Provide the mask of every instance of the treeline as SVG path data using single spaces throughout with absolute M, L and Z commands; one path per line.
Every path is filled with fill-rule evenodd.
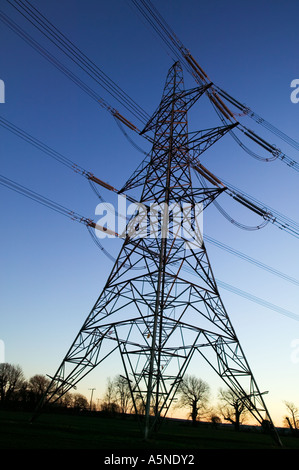
M 216 426 L 222 423 L 229 423 L 233 425 L 236 431 L 240 431 L 240 426 L 246 423 L 250 413 L 244 404 L 245 400 L 238 396 L 231 390 L 218 389 L 218 403 L 211 405 L 211 391 L 209 385 L 198 377 L 186 375 L 181 382 L 177 392 L 174 408 L 183 409 L 186 417 L 196 426 L 200 421 L 209 422 Z M 136 395 L 134 402 L 132 401 L 131 390 L 127 379 L 120 374 L 113 378 L 109 378 L 106 385 L 106 389 L 100 402 L 93 403 L 80 393 L 67 393 L 55 401 L 55 410 L 82 412 L 96 411 L 111 416 L 120 415 L 124 416 L 136 414 L 145 415 L 145 408 L 144 397 Z M 48 389 L 51 382 L 46 376 L 37 374 L 26 380 L 21 367 L 5 363 L 0 363 L 0 408 L 5 409 L 11 409 L 34 410 Z M 299 410 L 292 402 L 285 402 L 286 412 L 284 419 L 284 425 L 295 435 L 299 435 Z M 153 402 L 151 412 L 155 414 L 155 406 Z
M 200 421 L 211 422 L 215 427 L 224 422 L 230 422 L 238 432 L 240 425 L 244 423 L 248 414 L 242 400 L 229 390 L 219 390 L 219 402 L 217 407 L 211 406 L 211 391 L 209 385 L 201 379 L 194 376 L 186 375 L 180 384 L 173 407 L 191 421 L 195 427 Z M 133 403 L 130 387 L 126 378 L 120 374 L 113 378 L 109 378 L 106 385 L 106 389 L 100 402 L 93 403 L 81 394 L 68 392 L 51 405 L 46 405 L 61 411 L 97 411 L 109 416 L 119 415 L 124 416 L 137 414 L 141 416 L 145 414 L 145 397 L 136 395 Z M 0 407 L 5 408 L 23 409 L 34 410 L 50 386 L 50 380 L 42 375 L 35 375 L 26 381 L 21 368 L 7 363 L 1 363 L 0 368 Z M 155 415 L 155 402 L 151 407 L 151 413 Z
M 0 363 L 0 407 L 3 409 L 8 409 L 31 410 L 35 409 L 47 390 L 50 384 L 50 379 L 43 375 L 39 374 L 34 375 L 27 381 L 20 366 L 12 365 L 8 363 Z M 88 400 L 82 394 L 76 393 L 75 394 L 67 393 L 56 403 L 55 408 L 79 410 L 77 411 L 88 410 L 89 405 Z

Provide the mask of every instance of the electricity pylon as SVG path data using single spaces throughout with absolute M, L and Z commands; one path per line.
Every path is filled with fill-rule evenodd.
M 198 157 L 209 147 L 228 132 L 232 126 L 225 126 L 193 133 L 188 131 L 187 113 L 190 108 L 205 92 L 210 85 L 201 86 L 185 91 L 180 63 L 175 63 L 168 72 L 161 103 L 142 132 L 153 142 L 150 158 L 144 161 L 118 193 L 124 194 L 141 187 L 141 195 L 136 206 L 136 211 L 126 225 L 122 247 L 102 292 L 54 376 L 44 399 L 49 402 L 58 399 L 117 349 L 120 355 L 136 413 L 143 407 L 146 419 L 142 421 L 144 435 L 147 439 L 166 415 L 192 358 L 199 353 L 243 402 L 260 424 L 267 422 L 275 432 L 271 419 L 221 299 L 213 274 L 202 236 L 202 211 L 225 190 L 225 186 L 201 164 Z M 192 179 L 193 168 L 207 181 L 202 187 L 194 187 Z

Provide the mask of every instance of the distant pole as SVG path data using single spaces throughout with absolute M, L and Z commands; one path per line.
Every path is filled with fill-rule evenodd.
M 92 409 L 92 402 L 93 394 L 94 390 L 97 390 L 94 388 L 92 388 L 88 390 L 91 390 L 91 394 L 90 405 L 90 412 Z

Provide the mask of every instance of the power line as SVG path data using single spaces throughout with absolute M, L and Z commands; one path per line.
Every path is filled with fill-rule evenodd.
M 76 55 L 71 59 L 74 61 L 90 75 L 90 70 L 86 70 L 86 62 L 100 70 L 96 65 L 92 62 L 70 41 L 54 26 L 34 7 L 26 7 L 22 1 L 18 0 L 21 7 L 29 16 L 29 18 L 17 8 L 13 5 L 17 10 L 31 22 L 34 20 L 33 24 L 60 49 L 63 45 L 67 49 L 62 51 L 68 55 L 71 53 Z M 231 135 L 241 148 L 254 158 L 263 161 L 270 162 L 279 159 L 298 172 L 299 165 L 295 160 L 267 142 L 251 130 L 239 124 L 238 127 L 241 132 L 272 155 L 269 157 L 262 157 L 252 150 L 241 141 L 233 130 L 229 130 Z M 156 22 L 162 30 L 163 33 L 161 37 L 166 41 L 169 47 L 174 51 L 172 43 L 180 50 L 186 60 L 189 58 L 189 51 L 183 46 L 164 20 L 154 7 L 142 2 L 148 11 L 155 10 L 155 13 L 151 12 Z M 93 90 L 85 84 L 69 70 L 67 69 L 53 57 L 49 58 L 49 53 L 46 53 L 47 58 L 51 60 L 53 64 L 71 78 L 74 82 L 95 99 L 108 109 L 111 107 L 101 98 L 94 94 Z M 136 103 L 132 100 L 110 79 L 104 73 L 104 89 L 109 85 L 111 95 L 115 97 L 111 90 L 118 88 L 118 96 L 117 100 L 128 109 L 128 99 L 132 101 L 130 106 L 136 106 Z M 215 101 L 216 94 L 213 91 L 213 96 L 207 91 L 216 112 L 224 124 L 226 122 L 224 116 L 223 109 L 219 105 L 219 99 Z M 228 99 L 231 103 L 241 106 L 241 104 L 221 89 L 213 85 L 219 94 L 224 98 Z M 151 20 L 149 15 L 143 11 L 135 0 L 132 0 L 136 7 L 146 18 L 154 29 L 159 33 L 159 29 L 156 28 L 155 23 Z M 143 113 L 143 125 L 148 119 L 148 115 L 137 105 L 139 111 L 135 107 L 135 111 L 139 112 Z M 276 134 L 286 140 L 287 136 L 283 137 L 283 133 L 277 130 Z M 194 77 L 194 72 L 190 66 L 190 60 L 188 63 L 189 72 L 191 71 Z M 265 121 L 258 116 L 257 121 Z M 34 40 L 30 39 L 29 42 L 32 46 Z M 77 63 L 83 60 L 84 66 Z M 32 9 L 39 13 L 36 15 Z M 6 24 L 10 21 L 6 18 Z M 23 37 L 27 33 L 22 32 Z M 202 68 L 200 74 L 204 73 Z M 271 125 L 268 122 L 268 129 Z M 13 25 L 14 29 L 16 29 L 16 25 Z M 73 60 L 75 56 L 78 60 Z M 20 27 L 18 33 L 20 36 Z M 197 72 L 199 66 L 197 63 Z M 198 73 L 196 76 L 198 82 Z M 199 80 L 201 84 L 204 82 Z M 10 27 L 13 27 L 11 22 Z M 6 0 L 10 3 L 10 0 Z M 48 35 L 50 32 L 50 38 Z M 36 48 L 36 44 L 33 46 Z M 272 131 L 274 128 L 272 125 Z M 47 33 L 45 31 L 46 27 Z
M 249 293 L 232 286 L 222 281 L 218 280 L 216 280 L 218 285 L 223 288 L 239 296 L 246 298 L 246 299 L 261 305 L 262 306 L 277 312 L 278 313 L 288 317 L 294 320 L 299 321 L 299 315 L 278 306 L 265 300 L 253 295 Z
M 132 113 L 134 108 L 135 118 L 139 112 L 139 120 L 142 116 L 143 125 L 148 119 L 147 113 L 129 97 L 80 50 L 43 15 L 27 1 L 27 7 L 22 0 L 17 0 L 19 8 L 9 0 L 6 0 L 12 5 L 30 22 L 87 73 L 98 81 L 100 75 L 102 81 L 101 85 Z M 201 84 L 207 81 L 208 77 L 193 58 L 189 52 L 179 40 L 166 22 L 150 2 L 141 1 L 145 9 L 143 11 L 136 0 L 132 0 L 135 6 L 147 20 L 177 57 L 177 49 L 187 62 L 189 71 L 194 77 L 194 66 L 196 71 L 195 78 L 201 77 L 199 81 Z M 237 136 L 233 130 L 229 132 L 241 148 L 254 158 L 264 161 L 272 161 L 278 158 L 289 166 L 297 171 L 299 170 L 299 164 L 293 159 L 266 141 L 249 129 L 240 124 L 238 128 L 245 135 L 270 153 L 271 157 L 262 157 L 245 145 Z M 213 84 L 213 88 L 219 93 L 206 91 L 212 103 L 214 108 L 222 121 L 225 122 L 225 116 L 229 117 L 230 114 L 228 109 L 220 99 L 218 94 L 230 101 L 230 103 L 240 107 L 240 103 L 225 92 Z M 256 116 L 256 121 L 265 123 L 266 126 L 287 142 L 287 136 L 270 124 L 247 109 L 244 113 Z M 69 77 L 91 95 L 93 91 L 81 81 L 73 75 Z M 294 143 L 294 139 L 289 139 Z
M 46 145 L 39 140 L 0 116 L 0 124 L 6 129 L 13 133 L 49 156 L 60 163 L 66 166 L 73 171 L 82 175 L 91 181 L 90 178 L 92 174 L 71 160 L 47 145 Z M 222 249 L 240 258 L 272 273 L 296 285 L 299 285 L 299 281 L 266 265 L 255 259 L 251 258 L 245 254 L 237 251 L 230 247 L 206 235 L 204 236 L 205 240 Z M 102 196 L 96 190 L 96 194 L 103 200 Z
M 241 103 L 226 92 L 224 90 L 217 86 L 217 89 L 220 95 L 237 108 L 244 113 L 245 117 L 247 115 L 253 118 L 257 123 L 261 125 L 284 141 L 297 150 L 299 150 L 299 143 L 293 139 L 288 136 L 283 132 L 264 119 L 245 105 Z
M 19 0 L 19 6 L 24 9 L 31 19 L 27 18 L 33 24 L 49 39 L 61 50 L 90 75 L 96 71 L 95 76 L 99 77 L 99 70 L 102 74 L 103 72 L 92 62 L 55 27 L 31 5 L 31 9 L 26 7 L 23 2 Z M 65 67 L 28 35 L 25 33 L 5 15 L 1 12 L 1 18 L 7 25 L 15 30 L 18 34 L 62 71 L 78 85 L 91 96 L 99 102 L 105 103 L 102 99 L 77 77 Z M 15 133 L 57 160 L 71 168 L 79 170 L 82 174 L 87 172 L 52 149 L 38 141 L 31 136 L 22 132 L 10 123 L 1 119 L 1 125 L 7 126 L 7 129 Z M 10 187 L 14 186 L 14 190 L 23 194 L 61 213 L 86 222 L 88 220 L 52 201 L 34 193 L 23 187 L 23 189 L 4 177 L 1 177 L 1 184 Z M 122 104 L 130 102 L 131 112 L 134 108 L 135 116 L 143 110 L 134 102 L 128 99 L 128 95 L 124 94 L 104 73 L 101 78 L 103 82 L 108 88 L 103 87 L 113 96 Z M 299 282 L 250 258 L 245 255 L 224 247 L 228 251 L 241 257 L 280 276 L 293 282 L 297 283 Z M 275 213 L 284 219 L 285 224 L 280 228 L 285 228 L 289 226 L 289 222 L 294 223 L 280 214 Z M 296 162 L 288 160 L 289 166 L 296 167 Z M 160 26 L 162 26 L 165 34 L 167 31 L 161 21 Z M 39 14 L 38 16 L 33 12 L 33 8 Z M 17 9 L 24 17 L 24 14 L 17 8 Z M 176 46 L 180 45 L 177 41 Z M 148 116 L 144 113 L 143 117 Z M 226 93 L 221 90 L 222 94 Z M 6 0 L 11 4 L 10 0 Z
M 5 21 L 9 26 L 14 28 L 14 30 L 29 42 L 32 46 L 36 48 L 39 52 L 42 51 L 44 56 L 50 60 L 53 64 L 57 66 L 80 86 L 91 95 L 95 97 L 93 93 L 90 88 L 86 88 L 85 84 L 81 81 L 69 71 L 63 67 L 61 63 L 57 62 L 54 57 L 50 55 L 45 51 L 40 49 L 37 43 L 32 40 L 27 36 L 23 34 L 25 33 L 18 28 L 17 29 L 15 24 L 8 20 L 6 16 L 2 14 L 1 19 Z M 294 234 L 298 230 L 297 226 L 293 231 L 294 221 L 286 220 L 282 215 L 277 213 L 274 222 L 279 224 L 279 227 L 290 232 L 290 233 Z M 70 166 L 74 169 L 75 168 L 83 173 L 85 172 L 72 162 L 64 160 L 62 160 L 61 155 L 56 155 L 54 156 L 52 151 L 52 156 L 57 159 L 66 164 Z M 227 217 L 227 214 L 221 208 L 217 202 L 218 209 Z M 103 105 L 103 100 L 97 96 L 96 97 L 97 101 L 101 102 Z M 49 154 L 49 148 L 42 150 L 45 151 Z M 106 106 L 108 109 L 109 107 L 107 104 Z M 38 143 L 35 141 L 35 145 Z M 231 189 L 233 187 L 230 185 Z M 27 137 L 29 142 L 28 135 Z M 281 223 L 278 222 L 281 220 Z M 39 141 L 38 145 L 40 145 Z
M 215 280 L 218 286 L 237 295 L 250 301 L 260 305 L 266 308 L 288 317 L 294 320 L 299 321 L 299 315 L 293 312 L 283 308 L 263 299 L 252 294 L 235 287 L 225 282 L 215 278 Z M 194 275 L 195 271 L 185 266 L 183 266 L 182 270 L 190 273 Z
M 4 13 L 0 11 L 0 20 L 40 54 L 55 67 L 59 70 L 94 100 L 114 117 L 116 122 L 128 140 L 140 151 L 141 150 L 121 127 L 121 122 L 132 130 L 138 131 L 137 127 L 121 115 L 118 110 L 114 108 L 96 92 L 56 58 L 47 50 L 37 42 Z
M 92 219 L 85 217 L 74 211 L 69 209 L 62 205 L 38 193 L 33 191 L 26 187 L 0 174 L 0 184 L 5 187 L 21 195 L 38 203 L 43 206 L 48 208 L 76 222 L 84 224 L 87 228 L 93 240 L 105 255 L 110 259 L 114 261 L 114 258 L 110 254 L 103 246 L 100 242 L 98 238 L 95 234 L 95 230 L 100 230 L 108 233 L 109 229 L 102 227 L 95 223 Z M 118 234 L 114 234 L 115 236 Z
M 28 198 L 37 202 L 42 205 L 51 209 L 54 211 L 59 213 L 71 219 L 80 222 L 85 223 L 90 219 L 88 219 L 69 209 L 64 206 L 53 201 L 29 189 L 2 175 L 0 175 L 0 184 Z
M 279 277 L 295 285 L 299 286 L 299 280 L 296 279 L 274 268 L 263 263 L 258 260 L 251 257 L 241 252 L 236 250 L 229 246 L 207 235 L 204 235 L 204 240 L 225 251 L 236 256 L 245 261 L 250 263 Z
M 103 88 L 137 118 L 143 123 L 147 121 L 148 117 L 147 113 L 133 100 L 112 80 L 91 60 L 60 31 L 34 7 L 29 2 L 25 2 L 30 6 L 25 5 L 21 0 L 15 0 L 15 3 L 8 0 L 6 1 L 11 5 L 38 30 L 58 48 L 62 52 L 68 57 Z
M 225 211 L 215 199 L 213 203 L 222 215 L 233 224 L 244 230 L 258 230 L 264 227 L 269 222 L 276 226 L 281 230 L 285 231 L 291 235 L 297 238 L 299 237 L 299 224 L 293 220 L 287 217 L 249 195 L 217 176 L 213 175 L 214 180 L 221 182 L 221 183 L 225 189 L 225 193 L 251 211 L 262 217 L 263 221 L 260 225 L 254 226 L 247 226 L 238 222 Z M 202 174 L 198 174 L 198 168 L 194 162 L 194 166 L 196 176 L 201 182 L 202 186 L 206 187 L 206 184 Z
M 0 125 L 4 128 L 38 149 L 49 156 L 70 169 L 85 176 L 89 176 L 90 172 L 88 172 L 80 166 L 52 148 L 42 142 L 26 132 L 9 121 L 4 118 L 0 116 Z
M 268 214 L 270 222 L 277 226 L 280 229 L 286 231 L 297 238 L 299 237 L 299 224 L 292 219 L 282 214 L 271 207 L 263 203 L 245 192 L 241 190 L 229 183 L 224 180 L 221 181 L 232 191 L 231 196 L 237 195 L 246 198 L 254 205 L 264 209 Z
M 94 233 L 94 229 L 97 229 L 106 231 L 90 219 L 83 216 L 31 190 L 0 174 L 0 184 L 48 208 L 65 216 L 74 221 L 84 224 L 87 228 L 93 239 L 99 247 L 109 259 L 115 262 L 114 257 L 103 247 Z M 293 319 L 299 322 L 299 315 L 282 308 L 278 306 L 228 284 L 220 280 L 216 280 L 217 284 L 221 287 L 231 292 L 274 311 L 278 313 Z M 184 265 L 183 270 L 194 273 L 194 271 L 192 271 Z
M 25 41 L 29 45 L 34 49 L 40 54 L 55 67 L 63 73 L 72 81 L 82 89 L 86 93 L 98 103 L 107 110 L 111 112 L 116 112 L 104 99 L 93 90 L 77 76 L 64 65 L 39 43 L 34 39 L 18 25 L 4 13 L 0 9 L 0 20 L 9 28 Z
M 195 80 L 202 85 L 211 81 L 206 73 L 179 39 L 155 7 L 150 0 L 131 0 L 135 6 L 148 22 L 171 51 L 177 55 L 177 52 L 183 58 L 185 67 Z M 220 96 L 230 104 L 234 105 L 244 116 L 248 116 L 297 150 L 299 150 L 299 143 L 291 138 L 251 110 L 232 97 L 227 93 L 213 83 L 211 88 L 206 93 L 210 100 L 215 110 L 223 122 L 227 120 L 235 120 L 236 113 L 233 113 L 222 100 Z M 267 158 L 260 156 L 246 146 L 237 136 L 233 129 L 229 132 L 242 149 L 256 159 L 270 162 L 279 159 L 293 169 L 299 172 L 299 163 L 266 141 L 249 129 L 239 123 L 238 129 L 246 136 L 272 155 Z
M 282 230 L 283 230 L 296 237 L 299 237 L 299 224 L 284 215 L 273 209 L 265 206 L 265 204 L 261 202 L 222 179 L 221 178 L 222 183 L 227 187 L 228 194 L 246 207 L 257 212 L 257 213 L 263 217 L 265 213 L 266 217 L 262 225 L 254 227 L 247 227 L 237 222 L 231 217 L 221 207 L 215 200 L 214 203 L 217 208 L 228 220 L 241 228 L 255 230 L 260 228 L 270 221 L 272 223 Z M 60 163 L 63 164 L 73 171 L 80 174 L 88 179 L 92 181 L 93 175 L 91 172 L 86 170 L 76 163 L 55 150 L 42 142 L 7 120 L 0 116 L 0 125 L 37 148 Z M 205 185 L 203 178 L 196 173 L 202 184 Z

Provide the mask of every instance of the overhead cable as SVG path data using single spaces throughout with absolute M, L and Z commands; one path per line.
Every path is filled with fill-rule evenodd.
M 112 80 L 90 59 L 76 46 L 43 15 L 33 6 L 27 0 L 26 4 L 22 0 L 6 1 L 11 5 L 38 30 L 58 48 L 62 52 L 68 57 L 103 88 L 137 118 L 143 123 L 147 121 L 148 117 L 146 112 L 133 100 Z
M 212 81 L 191 54 L 189 50 L 185 47 L 161 15 L 154 6 L 150 0 L 131 0 L 133 4 L 137 7 L 139 11 L 155 30 L 166 44 L 170 47 L 172 51 L 176 49 L 184 61 L 184 65 L 196 81 L 202 85 Z M 289 137 L 255 113 L 249 108 L 245 106 L 218 87 L 213 82 L 213 86 L 206 93 L 216 111 L 223 121 L 229 120 L 231 121 L 235 119 L 235 113 L 231 111 L 221 98 L 232 104 L 242 111 L 242 115 L 250 117 L 297 150 L 299 150 L 299 143 Z M 253 157 L 262 161 L 270 162 L 278 158 L 292 169 L 299 170 L 299 163 L 286 155 L 278 149 L 257 135 L 253 135 L 251 130 L 240 124 L 239 129 L 250 139 L 272 154 L 269 158 L 260 156 L 247 147 L 236 135 L 232 129 L 230 133 L 239 145 L 249 154 Z
M 74 221 L 84 224 L 88 229 L 93 238 L 93 239 L 104 253 L 110 260 L 115 261 L 114 257 L 102 246 L 95 234 L 93 229 L 98 229 L 107 232 L 106 228 L 101 227 L 89 218 L 84 217 L 77 213 L 27 188 L 1 175 L 0 176 L 0 184 L 20 194 L 69 218 Z M 263 306 L 298 321 L 299 320 L 299 316 L 289 311 L 250 294 L 221 281 L 217 280 L 219 286 L 241 296 L 246 298 Z M 117 233 L 113 233 L 116 237 Z M 188 270 L 187 268 L 183 268 L 184 270 Z
M 233 255 L 262 269 L 267 271 L 272 274 L 279 277 L 284 280 L 298 286 L 299 284 L 299 280 L 288 275 L 270 266 L 235 249 L 209 236 L 204 233 L 204 241 L 210 243 L 215 246 Z

